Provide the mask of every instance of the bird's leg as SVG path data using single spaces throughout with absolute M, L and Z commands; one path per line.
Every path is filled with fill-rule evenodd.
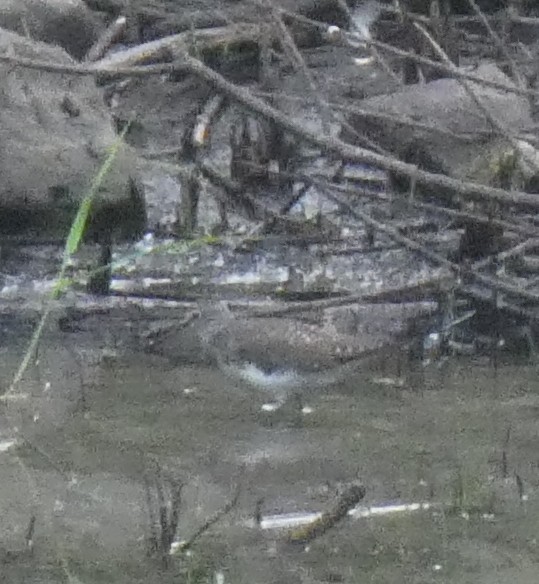
M 301 392 L 297 391 L 294 391 L 291 395 L 287 401 L 288 401 L 293 409 L 300 413 L 302 412 L 304 406 Z

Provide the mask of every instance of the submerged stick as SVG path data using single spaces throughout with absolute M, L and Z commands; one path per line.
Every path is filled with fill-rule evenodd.
M 295 529 L 288 533 L 286 540 L 290 543 L 297 544 L 305 544 L 321 536 L 338 523 L 347 515 L 349 511 L 359 503 L 364 498 L 366 491 L 364 485 L 353 485 L 342 494 L 332 509 L 323 513 L 322 516 L 305 526 Z

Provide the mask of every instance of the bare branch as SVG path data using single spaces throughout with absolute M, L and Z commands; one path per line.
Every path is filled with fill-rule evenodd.
M 190 539 L 182 543 L 179 547 L 180 552 L 190 549 L 199 538 L 233 509 L 236 507 L 241 490 L 239 485 L 238 485 L 232 498 L 229 502 L 225 504 L 223 508 L 217 511 L 215 514 L 205 521 L 203 525 L 192 535 Z
M 487 31 L 490 37 L 501 54 L 506 60 L 510 67 L 515 83 L 521 87 L 525 87 L 522 74 L 519 70 L 516 63 L 509 53 L 506 46 L 502 40 L 490 25 L 488 20 L 483 13 L 480 8 L 474 0 L 468 0 L 468 3 L 471 7 Z
M 416 176 L 418 183 L 441 187 L 465 197 L 480 200 L 492 200 L 504 205 L 522 206 L 535 209 L 539 208 L 539 196 L 519 191 L 509 191 L 480 184 L 456 179 L 418 169 L 415 165 L 409 164 L 395 158 L 384 156 L 368 150 L 347 144 L 340 140 L 329 136 L 322 136 L 287 116 L 256 97 L 250 92 L 229 82 L 198 60 L 184 53 L 179 63 L 179 67 L 184 67 L 192 73 L 201 77 L 229 96 L 241 103 L 245 107 L 278 124 L 285 130 L 329 152 L 337 153 L 343 159 L 369 164 L 410 177 Z

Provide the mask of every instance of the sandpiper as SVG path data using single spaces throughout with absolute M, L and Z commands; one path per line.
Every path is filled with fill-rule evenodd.
M 209 314 L 202 311 L 201 318 L 200 338 L 203 346 L 219 367 L 228 377 L 262 392 L 271 397 L 280 406 L 292 396 L 302 396 L 314 389 L 323 389 L 342 381 L 373 359 L 387 359 L 388 355 L 401 351 L 410 340 L 411 322 L 415 322 L 417 317 L 432 314 L 435 306 L 431 303 L 415 303 L 411 304 L 361 306 L 323 318 L 294 318 L 290 316 L 278 317 L 237 316 L 225 307 L 211 310 Z

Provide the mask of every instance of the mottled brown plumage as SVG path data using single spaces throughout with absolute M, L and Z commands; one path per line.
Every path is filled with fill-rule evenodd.
M 388 355 L 402 351 L 410 339 L 410 321 L 416 317 L 434 312 L 433 304 L 418 303 L 413 305 L 382 305 L 362 306 L 355 309 L 342 309 L 311 320 L 288 317 L 236 316 L 224 307 L 214 308 L 208 313 L 203 311 L 201 317 L 200 338 L 208 353 L 228 376 L 270 394 L 282 403 L 290 394 L 328 386 L 343 380 L 357 370 L 370 364 L 373 359 L 386 359 Z

